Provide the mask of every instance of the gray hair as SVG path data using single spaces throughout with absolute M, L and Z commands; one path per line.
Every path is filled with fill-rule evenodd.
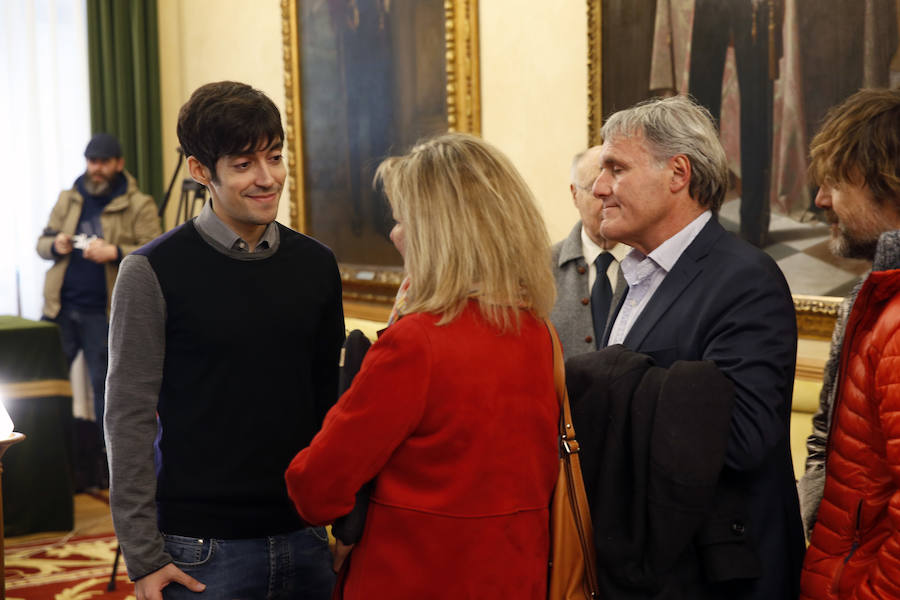
M 599 150 L 600 146 L 596 145 L 587 148 L 577 153 L 572 159 L 570 171 L 570 183 L 579 186 L 581 182 L 577 181 L 578 172 L 578 168 L 590 151 Z
M 610 116 L 601 129 L 601 136 L 605 140 L 621 137 L 642 136 L 655 160 L 662 164 L 680 153 L 687 157 L 691 166 L 690 195 L 698 203 L 716 213 L 723 202 L 729 183 L 729 174 L 725 152 L 719 140 L 714 121 L 709 111 L 684 95 L 666 98 L 654 98 L 641 102 L 630 108 L 619 111 Z
M 586 149 L 574 155 L 572 160 L 570 172 L 570 182 L 573 184 L 578 185 L 578 182 L 576 181 L 577 175 L 577 168 L 581 160 L 586 154 L 588 150 Z

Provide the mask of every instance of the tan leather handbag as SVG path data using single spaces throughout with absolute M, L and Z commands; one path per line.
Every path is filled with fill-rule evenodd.
M 578 443 L 576 439 L 565 382 L 565 370 L 561 346 L 555 329 L 549 320 L 545 320 L 552 339 L 555 385 L 560 404 L 560 469 L 550 508 L 550 526 L 551 546 L 548 585 L 548 600 L 578 600 L 599 598 L 593 532 L 587 498 L 581 472 Z

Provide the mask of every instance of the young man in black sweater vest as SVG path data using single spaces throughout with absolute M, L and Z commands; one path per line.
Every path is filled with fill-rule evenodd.
M 329 598 L 334 579 L 324 528 L 307 527 L 296 514 L 286 492 L 283 474 L 292 457 L 310 442 L 336 398 L 339 355 L 344 336 L 340 275 L 334 255 L 323 244 L 274 222 L 286 172 L 282 157 L 283 131 L 279 111 L 266 95 L 242 83 L 218 82 L 198 88 L 179 112 L 178 135 L 192 177 L 209 189 L 211 198 L 200 215 L 133 253 L 122 262 L 112 301 L 106 431 L 111 477 L 111 503 L 114 525 L 138 600 L 208 597 L 218 598 Z

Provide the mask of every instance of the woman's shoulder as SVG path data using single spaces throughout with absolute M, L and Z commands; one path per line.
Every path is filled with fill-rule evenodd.
M 427 331 L 433 329 L 438 319 L 437 316 L 426 313 L 413 313 L 404 315 L 380 332 L 376 344 L 380 346 L 385 347 L 399 343 L 408 343 L 412 340 L 421 340 L 428 337 Z
M 488 322 L 476 301 L 470 301 L 464 309 L 449 322 L 439 324 L 442 319 L 442 315 L 433 313 L 412 313 L 404 316 L 388 327 L 385 333 L 392 331 L 407 334 L 414 332 L 431 335 L 454 335 L 464 332 L 487 330 L 495 335 L 505 333 L 496 326 Z M 512 320 L 518 316 L 518 328 L 514 320 L 510 323 L 519 334 L 539 329 L 546 332 L 546 326 L 543 320 L 534 315 L 530 310 L 519 310 L 517 315 L 509 315 Z

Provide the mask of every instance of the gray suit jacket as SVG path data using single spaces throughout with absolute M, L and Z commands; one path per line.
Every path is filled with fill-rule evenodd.
M 590 303 L 589 270 L 583 255 L 581 236 L 582 222 L 578 221 L 567 237 L 552 246 L 552 264 L 557 290 L 557 299 L 550 316 L 551 321 L 557 329 L 564 353 L 566 358 L 596 350 Z M 611 305 L 611 313 L 627 289 L 627 285 L 620 270 Z

